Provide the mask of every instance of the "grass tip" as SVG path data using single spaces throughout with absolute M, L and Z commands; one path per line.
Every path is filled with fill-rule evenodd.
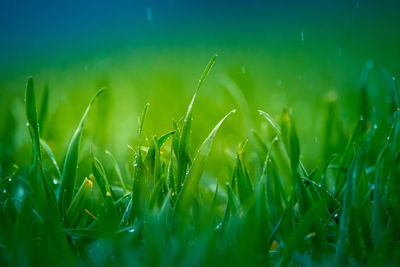
M 90 187 L 93 187 L 93 182 L 87 178 L 85 178 L 84 183 Z

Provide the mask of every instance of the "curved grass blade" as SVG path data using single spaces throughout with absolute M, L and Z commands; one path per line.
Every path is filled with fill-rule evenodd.
M 28 125 L 33 147 L 33 162 L 32 167 L 29 173 L 29 177 L 30 176 L 35 188 L 34 190 L 38 197 L 42 197 L 40 193 L 44 189 L 44 194 L 47 200 L 47 202 L 51 207 L 52 210 L 56 209 L 56 201 L 54 191 L 49 182 L 45 178 L 42 167 L 42 162 L 40 147 L 40 139 L 39 126 L 37 118 L 35 95 L 32 77 L 29 77 L 27 84 L 25 98 L 25 105 L 26 116 L 28 121 Z M 43 204 L 46 202 L 40 202 Z
M 340 218 L 339 226 L 338 237 L 336 248 L 336 264 L 340 265 L 340 264 L 344 263 L 346 256 L 346 247 L 348 242 L 349 232 L 349 225 L 352 214 L 356 208 L 356 184 L 357 178 L 361 176 L 360 174 L 364 169 L 366 162 L 366 157 L 371 145 L 372 139 L 374 135 L 376 129 L 372 128 L 369 133 L 361 148 L 354 157 L 347 174 L 345 182 L 342 208 L 342 212 Z
M 352 149 L 355 143 L 359 142 L 366 132 L 365 130 L 366 128 L 365 124 L 366 124 L 365 120 L 361 117 L 358 121 L 346 146 L 345 151 L 341 159 L 339 166 L 339 174 L 337 175 L 335 189 L 335 198 L 337 198 L 343 191 L 344 186 L 346 182 L 345 176 L 346 176 L 344 171 L 349 165 L 350 167 L 352 157 L 354 154 Z
M 93 182 L 86 178 L 85 178 L 82 184 L 67 210 L 65 221 L 66 219 L 66 224 L 70 227 L 75 227 L 78 223 L 83 213 L 86 203 L 85 203 L 88 198 L 90 193 L 92 190 L 93 186 Z
M 132 214 L 133 216 L 132 209 L 132 197 L 131 197 L 125 210 L 120 222 L 120 227 L 126 227 L 132 224 L 133 219 Z
M 104 198 L 107 196 L 107 192 L 111 194 L 111 190 L 112 190 L 109 184 L 104 168 L 101 162 L 94 156 L 92 151 L 91 160 L 91 165 L 93 174 Z
M 164 144 L 166 140 L 174 134 L 176 133 L 176 131 L 172 131 L 170 132 L 169 132 L 165 134 L 158 139 L 157 144 L 158 148 L 160 149 L 163 144 Z
M 107 150 L 104 152 L 111 157 L 114 168 L 117 174 L 119 180 L 123 189 L 124 193 L 128 192 L 127 191 L 127 189 L 121 173 L 121 171 L 119 167 L 118 163 L 113 155 Z
M 144 108 L 142 114 L 140 118 L 138 132 L 138 138 L 139 142 L 141 141 L 141 137 L 144 125 L 144 122 L 147 115 L 148 109 L 150 104 L 148 103 L 147 103 Z
M 47 115 L 48 109 L 48 104 L 49 92 L 48 87 L 46 84 L 43 90 L 41 101 L 41 105 L 39 113 L 39 121 L 38 119 L 40 134 L 42 135 L 44 127 L 44 122 Z
M 185 180 L 181 191 L 178 197 L 175 209 L 175 215 L 181 218 L 186 217 L 189 209 L 192 203 L 194 196 L 193 192 L 196 192 L 197 187 L 201 178 L 206 160 L 209 154 L 216 134 L 218 130 L 227 117 L 231 114 L 235 112 L 235 110 L 232 110 L 216 125 L 209 135 L 205 140 L 201 146 L 195 158 L 187 176 Z
M 145 167 L 142 158 L 142 154 L 139 148 L 137 153 L 134 165 L 135 166 L 133 186 L 132 199 L 132 204 L 133 208 L 132 209 L 134 213 L 134 217 L 141 218 L 146 211 L 147 197 L 147 193 L 148 193 L 145 174 Z
M 254 191 L 253 186 L 251 181 L 246 167 L 244 163 L 243 156 L 243 152 L 247 143 L 247 142 L 242 145 L 240 145 L 237 152 L 236 161 L 235 172 L 234 176 L 237 187 L 237 190 L 239 198 L 241 204 L 250 204 L 249 200 L 254 198 Z
M 28 125 L 33 144 L 33 150 L 34 164 L 37 164 L 38 161 L 41 161 L 40 146 L 39 127 L 37 117 L 37 113 L 35 99 L 35 94 L 33 84 L 33 80 L 31 76 L 28 80 L 26 90 L 25 100 L 25 104 L 26 110 L 25 110 L 28 122 Z
M 66 210 L 69 206 L 72 200 L 73 191 L 75 186 L 76 171 L 78 160 L 79 149 L 80 141 L 85 121 L 90 109 L 92 105 L 95 101 L 98 96 L 105 90 L 101 88 L 91 100 L 83 115 L 79 124 L 69 144 L 65 159 L 63 171 L 59 199 L 59 206 L 61 214 L 64 219 Z
M 192 117 L 192 108 L 198 92 L 205 79 L 210 71 L 216 60 L 217 54 L 215 54 L 208 63 L 200 78 L 196 89 L 191 101 L 184 119 L 182 128 L 177 157 L 178 161 L 178 172 L 177 176 L 178 182 L 178 187 L 180 187 L 185 177 L 188 163 L 189 161 L 189 153 L 190 133 Z
M 62 175 L 59 167 L 56 160 L 54 155 L 51 149 L 47 143 L 42 139 L 40 139 L 40 143 L 43 148 L 44 149 L 51 160 L 54 166 L 55 167 L 59 178 L 61 179 Z
M 258 110 L 259 114 L 265 118 L 275 130 L 279 135 L 281 134 L 281 130 L 279 124 L 267 113 L 261 110 Z

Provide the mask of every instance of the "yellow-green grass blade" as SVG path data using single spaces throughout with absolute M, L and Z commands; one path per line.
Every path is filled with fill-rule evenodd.
M 67 226 L 72 228 L 75 227 L 78 223 L 82 215 L 84 210 L 86 207 L 86 200 L 88 199 L 93 187 L 93 182 L 86 178 L 85 178 L 82 184 L 77 193 L 73 199 L 70 206 L 69 207 L 66 212 L 66 216 L 65 220 Z

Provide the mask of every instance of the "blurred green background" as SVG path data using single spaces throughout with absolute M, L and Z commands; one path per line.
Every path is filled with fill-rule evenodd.
M 31 2 L 5 0 L 0 3 L 0 123 L 1 127 L 0 162 L 6 168 L 14 163 L 25 164 L 29 159 L 29 135 L 25 125 L 23 96 L 27 78 L 33 75 L 39 104 L 44 86 L 49 87 L 49 107 L 42 136 L 52 148 L 59 162 L 89 100 L 100 87 L 108 88 L 91 111 L 85 130 L 82 146 L 83 156 L 92 147 L 101 154 L 107 149 L 113 152 L 120 161 L 126 162 L 133 157 L 126 144 L 136 144 L 138 119 L 144 104 L 151 103 L 144 131 L 144 136 L 160 135 L 172 129 L 172 120 L 178 121 L 185 113 L 203 68 L 214 53 L 218 52 L 217 62 L 202 88 L 194 110 L 193 135 L 192 142 L 196 148 L 219 120 L 231 109 L 236 108 L 240 111 L 226 123 L 216 139 L 208 166 L 208 171 L 219 177 L 225 176 L 228 170 L 218 167 L 221 161 L 232 160 L 238 143 L 248 138 L 253 143 L 252 128 L 262 135 L 266 135 L 266 125 L 256 111 L 262 109 L 278 119 L 283 108 L 289 108 L 296 122 L 302 147 L 302 158 L 309 169 L 324 154 L 325 122 L 330 101 L 339 122 L 328 135 L 336 136 L 331 147 L 343 148 L 343 137 L 350 133 L 359 116 L 360 89 L 365 83 L 379 121 L 385 121 L 389 106 L 387 96 L 392 78 L 400 73 L 400 30 L 398 17 L 400 6 L 396 1 L 275 1 L 117 1 L 112 3 L 105 1 Z

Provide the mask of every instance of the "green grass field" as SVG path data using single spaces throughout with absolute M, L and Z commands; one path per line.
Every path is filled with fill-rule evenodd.
M 247 101 L 241 88 L 252 86 L 243 69 L 237 73 L 221 76 L 219 87 L 213 86 L 213 92 L 207 89 L 207 77 L 217 71 L 218 59 L 215 54 L 206 66 L 189 98 L 184 90 L 175 90 L 180 82 L 164 79 L 164 86 L 157 84 L 156 95 L 143 97 L 155 101 L 148 104 L 109 89 L 106 81 L 99 81 L 99 91 L 90 96 L 87 91 L 73 92 L 66 98 L 54 98 L 53 93 L 62 95 L 62 90 L 37 89 L 35 77 L 27 80 L 22 116 L 22 99 L 9 105 L 1 120 L 0 219 L 0 266 L 218 266 L 222 265 L 237 266 L 268 265 L 295 266 L 396 265 L 400 263 L 400 156 L 400 101 L 396 80 L 391 78 L 387 85 L 371 92 L 367 77 L 371 73 L 372 63 L 368 61 L 362 72 L 360 86 L 350 94 L 332 90 L 322 96 L 312 96 L 308 90 L 290 94 L 295 107 L 288 106 L 276 96 L 272 110 L 279 108 L 282 112 L 272 116 L 264 110 L 256 110 L 257 90 L 253 101 Z M 117 120 L 118 113 L 110 114 L 110 106 L 125 115 Z M 123 127 L 137 118 L 137 126 Z M 176 120 L 164 118 L 178 113 Z M 183 102 L 187 108 L 183 113 L 180 107 Z

